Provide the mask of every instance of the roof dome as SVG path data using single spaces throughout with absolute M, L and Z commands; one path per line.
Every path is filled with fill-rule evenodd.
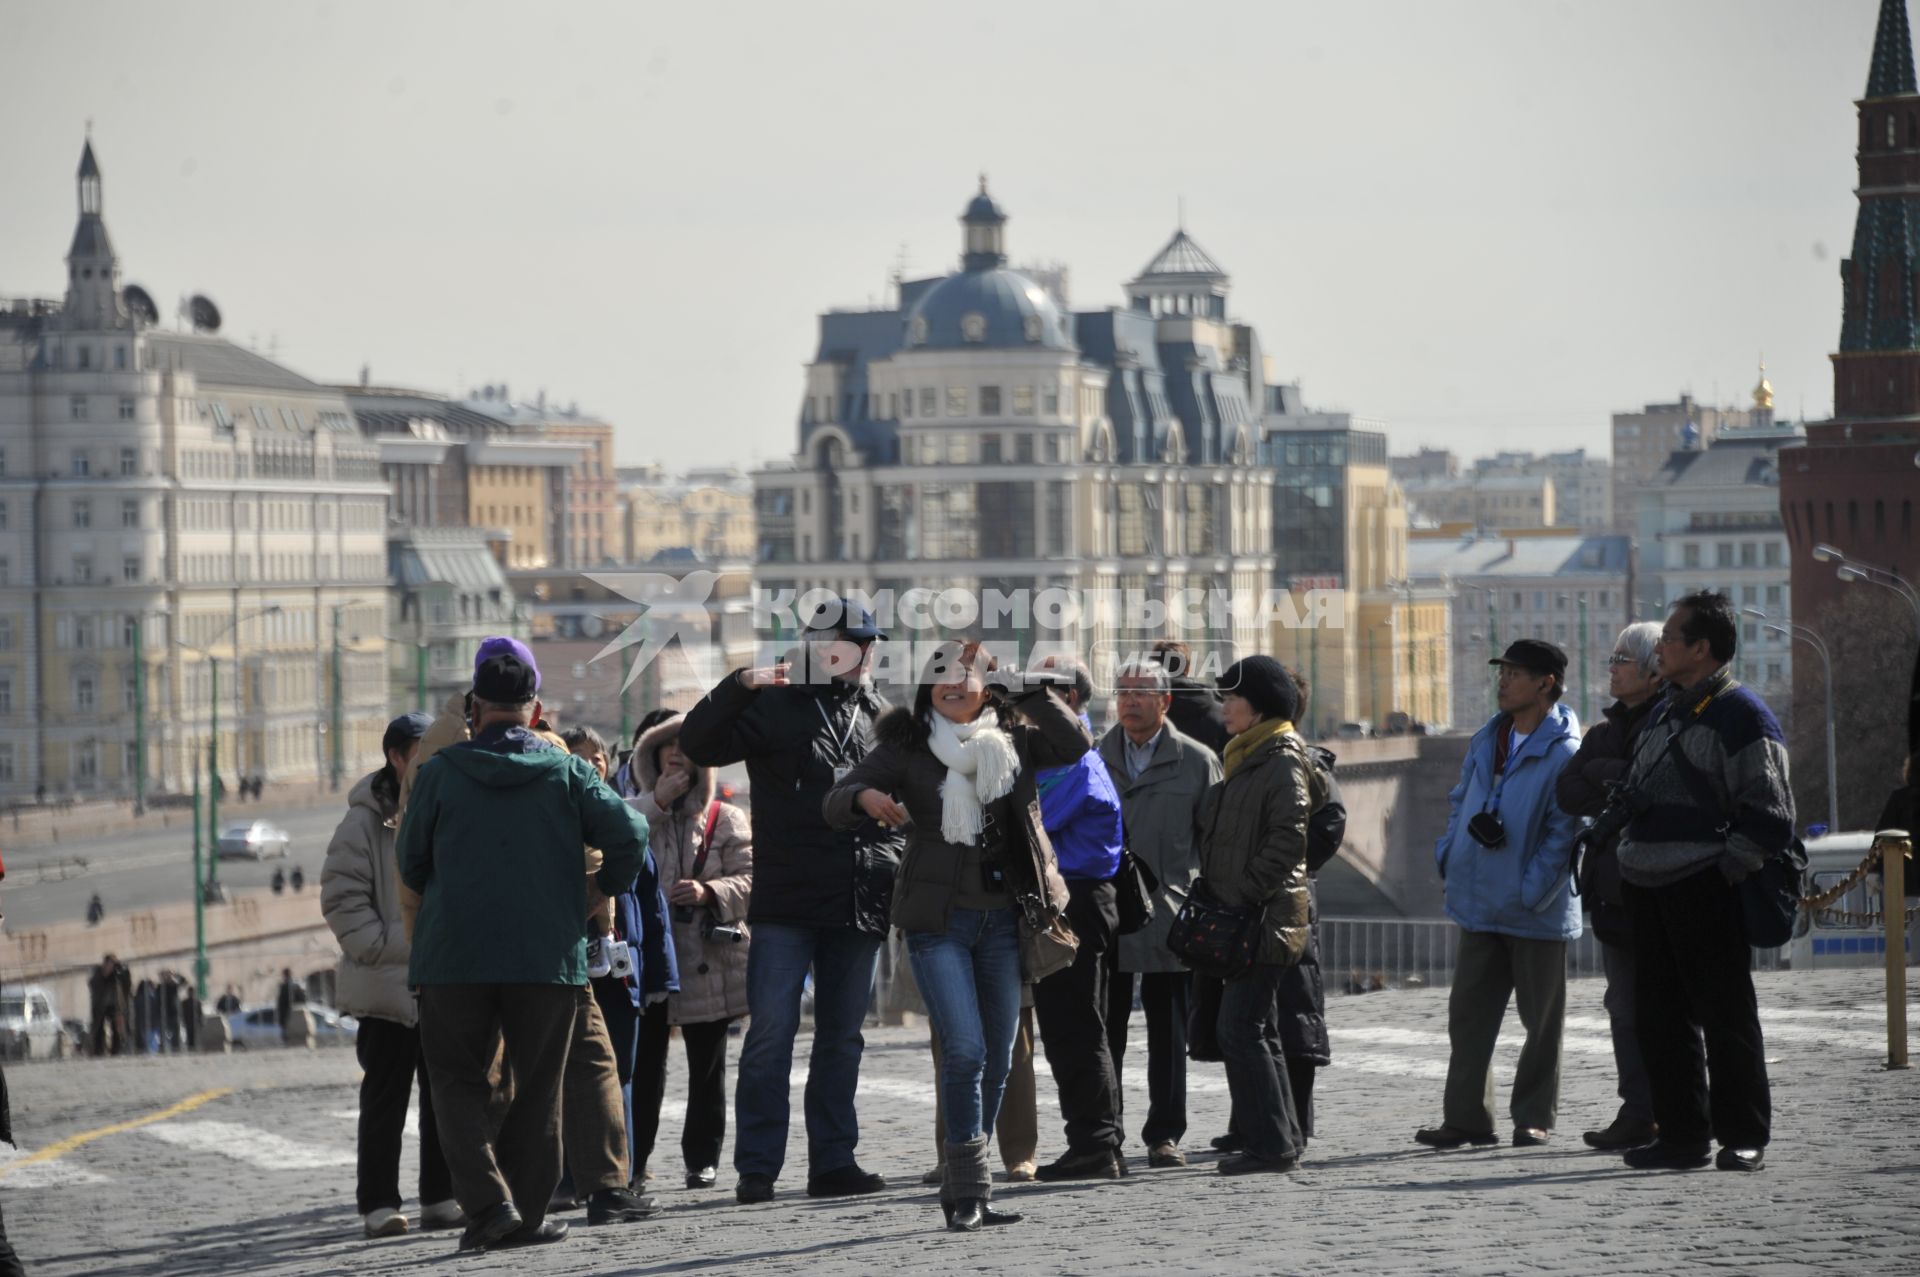
M 1069 351 L 1077 349 L 1065 317 L 1049 293 L 1026 275 L 1008 268 L 964 271 L 951 276 L 929 290 L 914 307 L 907 320 L 907 344 L 911 349 L 1033 348 Z

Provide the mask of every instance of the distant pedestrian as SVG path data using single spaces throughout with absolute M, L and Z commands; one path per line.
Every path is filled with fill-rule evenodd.
M 302 892 L 305 882 L 303 870 L 296 864 L 292 869 L 288 880 L 289 886 L 294 893 Z
M 220 1015 L 228 1015 L 242 1010 L 242 1001 L 237 986 L 229 984 L 226 989 L 216 1001 L 215 1010 Z
M 287 885 L 287 878 L 284 867 L 277 867 L 270 881 L 270 888 L 274 894 L 279 895 L 284 893 Z
M 1439 1149 L 1496 1144 L 1492 1058 L 1508 1004 L 1516 999 L 1525 1035 L 1510 1096 L 1515 1147 L 1548 1143 L 1557 1117 L 1566 993 L 1566 945 L 1581 934 L 1580 908 L 1572 893 L 1573 840 L 1578 822 L 1555 802 L 1556 782 L 1577 751 L 1578 721 L 1561 702 L 1567 655 L 1552 642 L 1518 639 L 1496 660 L 1499 711 L 1470 741 L 1460 781 L 1451 792 L 1449 824 L 1436 846 L 1437 867 L 1445 884 L 1445 911 L 1459 926 L 1456 969 L 1449 1001 L 1450 1054 L 1441 1125 L 1416 1131 L 1417 1142 Z
M 128 1049 L 129 1021 L 132 1010 L 132 988 L 129 971 L 119 964 L 115 956 L 109 952 L 89 977 L 90 1017 L 89 1041 L 91 1055 L 123 1055 Z
M 98 926 L 105 914 L 105 907 L 100 893 L 94 892 L 91 897 L 88 904 L 86 914 L 86 921 L 89 926 Z

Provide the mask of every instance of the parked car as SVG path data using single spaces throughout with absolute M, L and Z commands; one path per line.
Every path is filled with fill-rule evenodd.
M 221 834 L 218 841 L 218 856 L 222 859 L 251 859 L 282 858 L 287 855 L 289 836 L 286 830 L 265 821 L 257 820 L 228 826 Z
M 51 1056 L 56 1048 L 56 1040 L 67 1031 L 59 1018 L 53 994 L 44 986 L 32 984 L 0 986 L 0 1055 L 10 1059 Z
M 278 1047 L 284 1042 L 275 1004 L 268 1003 L 244 1007 L 226 1016 L 235 1048 Z M 352 1044 L 357 1038 L 357 1019 L 322 1003 L 309 1001 L 302 1004 L 313 1017 L 316 1045 Z

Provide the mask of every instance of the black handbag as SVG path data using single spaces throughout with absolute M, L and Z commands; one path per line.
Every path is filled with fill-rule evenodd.
M 1124 849 L 1115 879 L 1117 933 L 1123 935 L 1136 933 L 1149 925 L 1155 914 L 1154 892 L 1160 887 L 1157 878 L 1129 849 Z
M 1737 884 L 1747 944 L 1757 948 L 1776 948 L 1788 943 L 1793 936 L 1800 908 L 1801 889 L 1809 861 L 1803 840 L 1795 834 L 1784 848 L 1771 855 Z M 1667 741 L 1668 752 L 1696 802 L 1708 810 L 1722 807 L 1705 776 L 1681 753 L 1676 744 L 1680 732 L 1671 733 Z M 1718 828 L 1723 838 L 1731 829 L 1730 817 Z
M 1168 948 L 1195 974 L 1228 980 L 1240 977 L 1252 968 L 1258 953 L 1265 908 L 1253 906 L 1229 906 L 1220 901 L 1203 877 L 1195 879 L 1173 923 L 1167 940 Z

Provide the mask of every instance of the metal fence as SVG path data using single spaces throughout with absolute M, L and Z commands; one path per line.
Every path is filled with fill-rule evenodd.
M 1320 961 L 1328 993 L 1361 993 L 1388 989 L 1450 986 L 1457 961 L 1459 926 L 1447 919 L 1391 919 L 1323 916 L 1318 923 Z M 1588 978 L 1604 974 L 1600 943 L 1590 929 L 1568 945 L 1568 978 Z M 1776 970 L 1781 968 L 1781 949 L 1754 949 L 1754 969 Z

